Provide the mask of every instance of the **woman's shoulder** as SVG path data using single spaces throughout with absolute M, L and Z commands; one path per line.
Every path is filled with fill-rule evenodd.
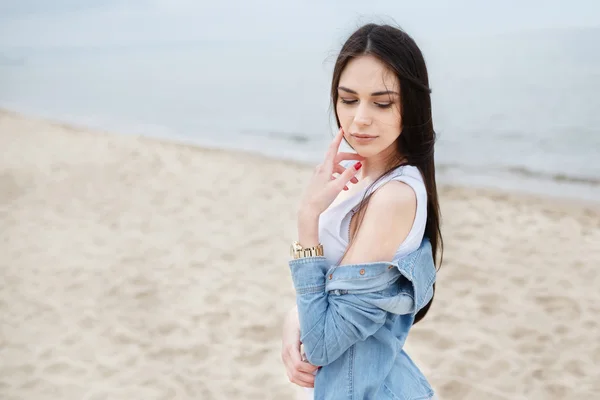
M 418 167 L 411 165 L 403 165 L 396 168 L 392 173 L 388 181 L 399 181 L 404 183 L 406 187 L 408 187 L 414 191 L 416 195 L 418 202 L 422 200 L 426 201 L 426 194 L 427 192 L 424 179 L 422 174 Z
M 410 232 L 416 211 L 416 194 L 409 186 L 402 182 L 391 181 L 372 194 L 361 223 L 356 232 L 356 237 L 342 261 L 343 264 L 372 262 L 379 260 L 391 260 L 404 240 Z
M 400 180 L 392 179 L 384 184 L 373 193 L 371 199 L 374 208 L 385 210 L 403 209 L 408 205 L 413 204 L 415 199 L 415 193 L 411 186 Z
M 426 191 L 424 181 L 421 172 L 416 166 L 410 165 L 402 165 L 397 167 L 381 179 L 376 181 L 374 185 L 369 190 L 373 197 L 377 194 L 380 202 L 393 201 L 395 196 L 400 196 L 398 200 L 408 200 L 412 201 L 417 197 L 419 201 L 422 193 Z
M 388 220 L 390 229 L 405 231 L 408 233 L 416 212 L 417 198 L 416 193 L 410 185 L 405 182 L 398 180 L 390 180 L 373 193 L 367 209 L 371 208 L 371 217 L 374 223 L 380 223 L 384 220 Z M 387 234 L 393 232 L 384 232 L 383 235 Z

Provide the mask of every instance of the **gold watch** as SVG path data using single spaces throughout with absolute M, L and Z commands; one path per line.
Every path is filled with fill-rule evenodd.
M 323 245 L 319 244 L 315 246 L 307 248 L 303 248 L 298 241 L 294 241 L 291 246 L 290 252 L 292 257 L 295 259 L 307 257 L 320 256 L 324 255 L 323 249 Z

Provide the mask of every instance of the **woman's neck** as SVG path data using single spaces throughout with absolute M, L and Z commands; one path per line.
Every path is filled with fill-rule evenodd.
M 390 169 L 392 165 L 391 161 L 398 157 L 391 157 L 388 155 L 382 154 L 383 152 L 373 156 L 369 157 L 362 161 L 362 167 L 357 176 L 358 180 L 363 180 L 374 181 Z M 395 165 L 398 162 L 394 162 Z

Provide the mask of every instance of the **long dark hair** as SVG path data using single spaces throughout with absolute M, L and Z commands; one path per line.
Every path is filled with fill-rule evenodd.
M 436 141 L 436 134 L 433 127 L 429 81 L 425 60 L 419 48 L 413 39 L 401 29 L 387 25 L 367 24 L 355 31 L 344 44 L 337 58 L 334 68 L 331 89 L 332 103 L 335 111 L 338 99 L 338 87 L 341 75 L 348 62 L 353 58 L 365 55 L 374 56 L 386 65 L 398 77 L 400 84 L 402 131 L 396 142 L 398 157 L 390 161 L 387 171 L 374 182 L 371 186 L 401 165 L 413 165 L 419 169 L 423 177 L 427 192 L 427 220 L 424 234 L 430 241 L 432 246 L 434 262 L 439 261 L 437 265 L 441 266 L 443 249 L 443 243 L 440 226 L 440 213 L 435 175 L 434 152 L 434 145 Z M 358 208 L 357 215 L 360 224 L 372 193 L 363 198 Z M 433 301 L 433 297 L 430 302 L 416 314 L 414 324 L 425 316 Z M 339 129 L 340 123 L 336 110 L 335 113 L 336 120 Z M 369 187 L 365 194 L 371 192 Z

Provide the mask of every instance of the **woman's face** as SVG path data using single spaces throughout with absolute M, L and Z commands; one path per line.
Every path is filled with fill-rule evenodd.
M 370 55 L 364 55 L 350 60 L 341 74 L 338 89 L 338 100 L 336 106 L 337 115 L 344 132 L 345 139 L 357 153 L 367 158 L 380 154 L 393 154 L 396 146 L 392 146 L 401 133 L 402 121 L 400 110 L 400 88 L 398 78 L 381 61 Z

